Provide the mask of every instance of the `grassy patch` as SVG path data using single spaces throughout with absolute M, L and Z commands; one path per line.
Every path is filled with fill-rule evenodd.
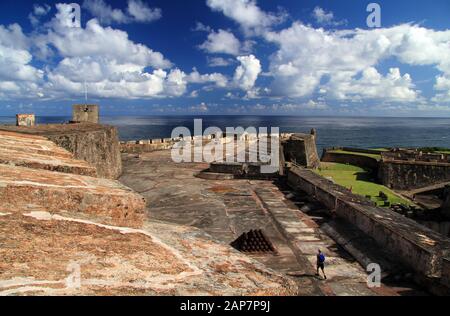
M 371 149 L 384 152 L 390 151 L 390 149 L 388 148 L 371 148 Z
M 368 171 L 356 166 L 336 163 L 321 163 L 321 168 L 315 171 L 315 172 L 324 177 L 332 179 L 336 183 L 349 189 L 351 188 L 353 193 L 365 196 L 370 195 L 372 201 L 376 202 L 378 206 L 383 206 L 384 202 L 381 198 L 378 197 L 380 191 L 384 192 L 387 195 L 389 203 L 394 204 L 399 203 L 407 205 L 411 205 L 411 202 L 396 195 L 393 191 L 382 185 L 374 183 L 374 179 L 371 179 L 371 175 Z
M 379 160 L 381 159 L 381 155 L 377 154 L 362 153 L 358 152 L 354 152 L 342 150 L 333 150 L 328 152 L 332 153 L 343 154 L 347 154 L 363 156 L 373 158 L 377 160 Z

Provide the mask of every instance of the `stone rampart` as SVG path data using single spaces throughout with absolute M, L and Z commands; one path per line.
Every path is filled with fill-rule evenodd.
M 131 153 L 136 154 L 148 152 L 170 149 L 176 141 L 171 139 L 150 139 L 148 140 L 132 141 L 120 142 L 120 151 L 123 153 Z
M 317 168 L 320 166 L 320 162 L 317 151 L 316 142 L 316 131 L 313 129 L 310 134 L 291 134 L 289 138 L 283 141 L 283 146 L 284 156 L 287 161 L 291 161 L 308 168 Z
M 291 187 L 304 191 L 314 196 L 335 214 L 349 222 L 371 237 L 398 261 L 425 278 L 435 280 L 441 278 L 447 269 L 443 259 L 450 253 L 450 240 L 410 219 L 404 217 L 390 210 L 374 206 L 372 202 L 363 197 L 356 195 L 307 169 L 292 167 L 288 173 L 288 182 Z
M 413 161 L 387 160 L 381 162 L 379 168 L 378 177 L 383 185 L 396 190 L 403 190 L 416 189 L 439 183 L 450 181 L 450 163 L 439 163 L 435 162 Z
M 335 163 L 348 164 L 360 167 L 364 169 L 371 169 L 376 175 L 377 173 L 379 163 L 377 159 L 359 154 L 343 153 L 335 152 L 327 150 L 324 150 L 321 161 L 324 162 L 331 162 Z
M 116 128 L 111 126 L 96 124 L 85 123 L 81 124 L 53 124 L 28 127 L 22 126 L 17 127 L 4 125 L 0 126 L 0 130 L 12 131 L 25 134 L 29 134 L 43 136 L 72 153 L 76 159 L 85 160 L 96 168 L 97 174 L 100 177 L 110 179 L 116 179 L 122 174 L 122 165 L 119 145 L 118 132 Z

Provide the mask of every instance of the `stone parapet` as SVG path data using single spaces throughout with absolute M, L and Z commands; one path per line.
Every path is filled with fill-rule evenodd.
M 374 206 L 372 202 L 361 196 L 356 195 L 307 169 L 292 167 L 288 173 L 288 182 L 293 188 L 302 190 L 314 196 L 328 208 L 333 213 L 349 222 L 371 237 L 397 260 L 423 277 L 432 279 L 441 278 L 445 270 L 443 259 L 448 253 L 450 249 L 450 240 L 410 219 L 404 217 L 390 210 Z
M 122 174 L 122 166 L 117 129 L 112 126 L 96 124 L 82 123 L 84 124 L 52 124 L 35 126 L 33 127 L 0 126 L 0 130 L 16 132 L 23 134 L 41 136 L 46 138 L 73 154 L 74 158 L 86 161 L 95 168 L 99 177 L 111 179 L 116 179 Z

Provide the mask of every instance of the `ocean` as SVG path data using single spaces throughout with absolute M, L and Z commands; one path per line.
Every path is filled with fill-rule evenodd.
M 203 129 L 212 126 L 216 126 L 224 130 L 228 127 L 279 127 L 281 132 L 308 132 L 314 127 L 318 132 L 317 145 L 320 153 L 323 148 L 337 146 L 347 146 L 368 148 L 391 147 L 445 147 L 450 148 L 450 118 L 384 118 L 376 117 L 312 117 L 290 116 L 102 116 L 101 123 L 113 125 L 119 129 L 120 140 L 133 140 L 157 138 L 169 138 L 173 129 L 179 126 L 184 126 L 193 130 L 194 118 L 201 118 L 203 122 Z M 37 116 L 37 124 L 60 123 L 69 121 L 71 117 L 55 117 Z M 15 117 L 0 117 L 0 124 L 15 124 Z

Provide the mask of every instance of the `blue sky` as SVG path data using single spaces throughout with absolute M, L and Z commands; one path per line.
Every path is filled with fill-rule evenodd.
M 371 1 L 347 0 L 332 1 L 178 0 L 137 0 L 117 1 L 89 0 L 79 1 L 81 8 L 81 25 L 67 25 L 72 10 L 62 2 L 17 0 L 0 2 L 0 115 L 10 115 L 20 112 L 33 112 L 40 115 L 68 115 L 71 103 L 84 102 L 84 90 L 88 90 L 88 102 L 100 104 L 104 114 L 250 114 L 271 115 L 450 116 L 450 1 L 377 1 L 381 9 L 381 26 L 376 28 L 368 28 L 366 7 Z

